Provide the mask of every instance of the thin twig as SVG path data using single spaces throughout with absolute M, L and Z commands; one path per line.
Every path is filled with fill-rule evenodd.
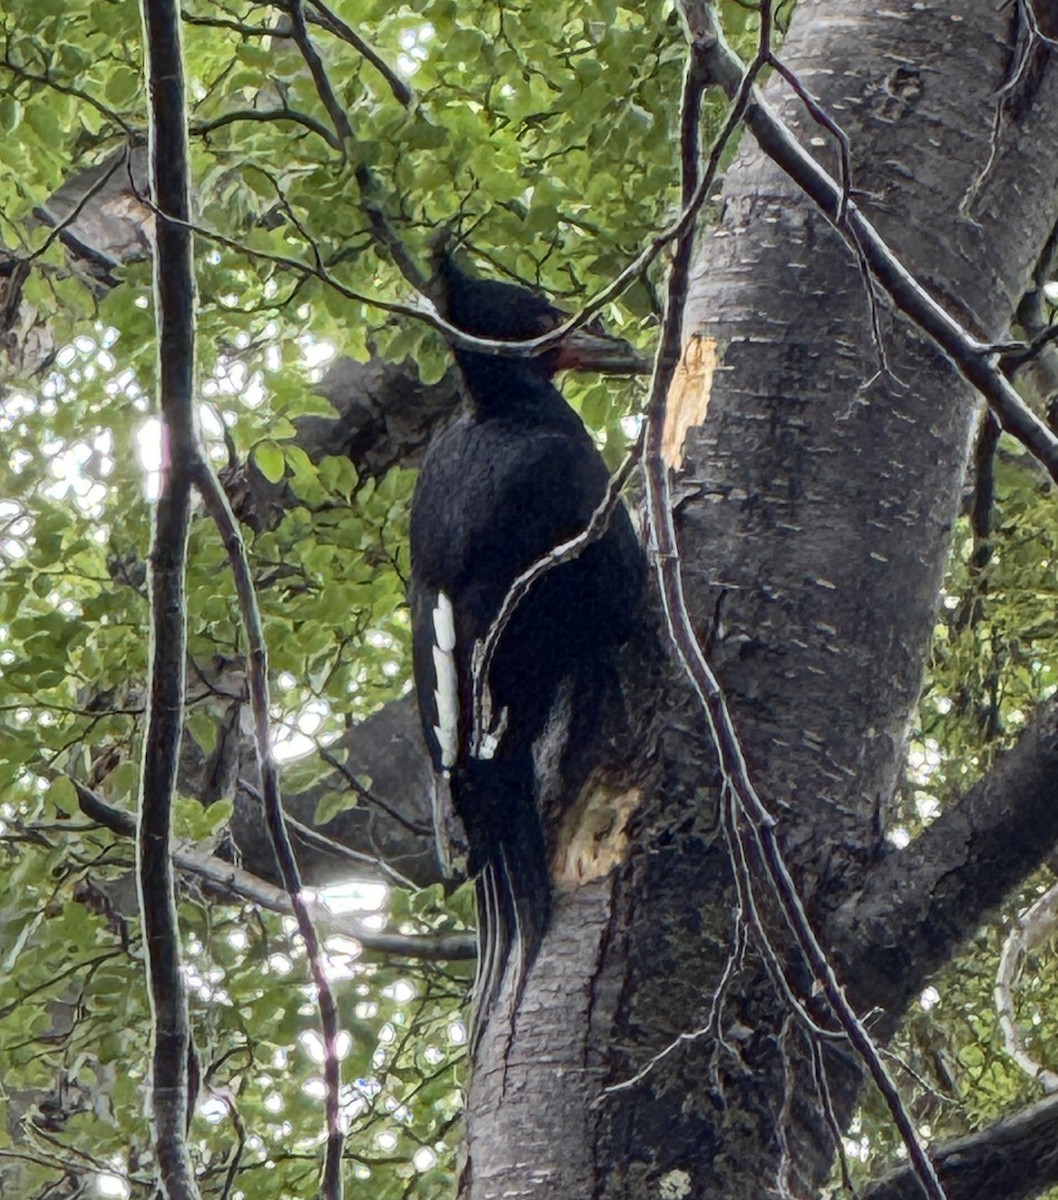
M 382 75 L 398 103 L 407 108 L 412 107 L 415 97 L 411 88 L 385 61 L 369 43 L 321 0 L 309 0 L 316 13 L 307 13 L 306 17 L 309 22 L 318 24 L 349 44 Z
M 185 9 L 181 11 L 181 18 L 185 24 L 210 28 L 219 28 L 238 33 L 246 37 L 291 38 L 290 28 L 284 28 L 278 25 L 272 26 L 254 25 L 229 19 L 194 15 Z
M 788 1133 L 788 1128 L 792 1118 L 794 1094 L 794 1075 L 790 1037 L 798 1027 L 794 1013 L 787 1013 L 778 1037 L 778 1049 L 782 1064 L 782 1103 L 775 1121 L 776 1134 L 779 1145 L 779 1159 L 776 1169 L 774 1191 L 781 1200 L 794 1200 L 789 1183 L 792 1161 Z
M 194 122 L 190 131 L 197 136 L 205 136 L 216 130 L 238 122 L 268 122 L 289 121 L 301 125 L 322 138 L 334 149 L 341 150 L 342 146 L 341 140 L 329 128 L 312 116 L 289 108 L 278 109 L 241 109 L 225 113 L 213 119 Z
M 307 904 L 313 920 L 330 934 L 347 937 L 361 943 L 365 950 L 395 957 L 433 961 L 471 961 L 476 954 L 475 939 L 469 934 L 410 935 L 383 933 L 363 928 L 359 920 L 334 913 L 324 901 L 308 900 Z M 295 916 L 289 894 L 283 889 L 272 885 L 241 867 L 210 854 L 190 849 L 176 848 L 172 855 L 173 863 L 179 870 L 195 876 L 212 889 L 285 916 Z M 135 836 L 136 822 L 132 815 L 108 803 L 78 780 L 69 777 L 75 788 L 80 809 L 95 822 L 124 837 Z
M 558 544 L 518 575 L 511 584 L 484 638 L 475 644 L 472 657 L 473 738 L 478 751 L 482 740 L 494 730 L 494 719 L 500 715 L 492 713 L 488 682 L 492 664 L 499 642 L 521 602 L 541 578 L 557 566 L 578 559 L 585 549 L 604 535 L 620 502 L 621 492 L 642 452 L 645 432 L 641 429 L 639 437 L 619 468 L 610 478 L 605 494 L 583 530 L 563 543 Z
M 18 80 L 42 85 L 63 95 L 67 95 L 83 101 L 103 116 L 118 125 L 132 144 L 137 135 L 137 130 L 117 112 L 106 105 L 89 92 L 83 89 L 61 83 L 52 77 L 50 70 L 46 66 L 43 74 L 37 74 L 11 58 L 10 48 L 13 43 L 9 38 L 1 65 Z M 19 39 L 19 44 L 25 45 L 28 39 Z M 142 129 L 138 132 L 142 138 Z
M 839 159 L 839 181 L 841 192 L 834 224 L 840 228 L 845 224 L 851 195 L 851 151 L 849 139 L 841 125 L 828 113 L 795 73 L 772 52 L 769 55 L 769 64 L 787 83 L 803 104 L 815 122 L 828 131 L 837 143 Z M 864 284 L 873 341 L 879 359 L 880 371 L 888 376 L 893 376 L 888 363 L 882 330 L 877 291 L 865 253 L 856 239 L 849 239 L 848 243 L 856 258 Z
M 80 215 L 90 200 L 100 192 L 125 162 L 125 157 L 117 156 L 109 167 L 78 199 L 66 216 L 58 220 L 45 208 L 41 206 L 34 210 L 39 219 L 45 219 L 51 228 L 47 237 L 42 245 L 30 255 L 31 260 L 41 257 L 58 237 L 61 241 L 67 229 Z M 105 264 L 109 269 L 117 266 L 117 261 L 104 257 Z
M 841 186 L 841 195 L 836 215 L 836 222 L 840 225 L 844 223 L 848 208 L 851 190 L 851 151 L 849 139 L 841 125 L 827 112 L 794 72 L 788 67 L 772 52 L 769 56 L 769 63 L 783 78 L 802 102 L 814 120 L 831 134 L 837 143 L 839 155 L 839 182 Z
M 304 893 L 300 872 L 283 814 L 278 771 L 271 745 L 267 647 L 249 562 L 239 527 L 220 483 L 206 459 L 200 453 L 195 462 L 195 482 L 218 529 L 228 554 L 248 644 L 248 683 L 254 723 L 254 741 L 261 782 L 266 823 L 283 883 L 289 896 L 303 941 L 317 994 L 325 1053 L 323 1067 L 327 1135 L 321 1191 L 324 1200 L 342 1200 L 341 1162 L 343 1138 L 340 1109 L 341 1078 L 337 1044 L 339 1029 L 336 1001 L 325 971 L 323 952 Z
M 319 752 L 321 759 L 341 774 L 357 796 L 377 808 L 410 833 L 424 837 L 432 837 L 433 833 L 432 827 L 417 823 L 407 817 L 392 805 L 376 794 L 368 787 L 362 784 L 346 763 L 342 762 L 325 747 L 320 747 Z
M 355 176 L 360 189 L 362 206 L 376 241 L 387 250 L 406 279 L 424 296 L 428 293 L 427 280 L 401 241 L 392 230 L 384 212 L 375 197 L 377 186 L 372 172 L 364 163 L 356 165 Z M 289 10 L 293 24 L 293 36 L 310 70 L 319 98 L 330 116 L 343 150 L 353 140 L 353 132 L 347 116 L 329 79 L 323 61 L 309 37 L 302 0 L 289 0 Z M 386 78 L 399 101 L 407 106 L 411 103 L 411 91 L 392 73 L 384 62 L 356 32 L 318 0 L 313 0 L 322 24 L 354 45 Z
M 703 706 L 724 777 L 757 848 L 768 879 L 812 977 L 885 1100 L 917 1176 L 931 1200 L 944 1200 L 944 1190 L 874 1043 L 851 1006 L 808 919 L 778 843 L 774 820 L 755 790 L 723 692 L 703 653 L 686 603 L 666 465 L 663 452 L 667 394 L 680 355 L 682 323 L 692 245 L 691 227 L 679 237 L 673 258 L 659 348 L 648 403 L 645 476 L 652 541 L 667 625 L 674 649 Z M 754 60 L 740 73 L 727 118 L 715 140 L 696 192 L 711 185 L 723 150 L 757 98 L 754 81 L 770 55 L 770 2 L 762 0 L 760 40 Z M 710 25 L 715 28 L 714 44 L 720 33 L 709 5 L 685 0 L 684 14 L 692 39 Z M 831 180 L 830 208 L 835 214 L 840 201 L 840 191 Z M 682 154 L 684 163 L 698 155 Z
M 408 890 L 415 890 L 414 883 L 377 856 L 347 846 L 294 818 L 284 809 L 283 818 L 287 829 L 295 833 L 299 841 L 312 848 L 362 866 L 368 866 L 386 876 L 391 883 Z M 237 783 L 238 790 L 248 796 L 264 810 L 265 802 L 262 792 L 245 779 L 240 778 Z
M 353 132 L 344 108 L 331 85 L 321 58 L 308 33 L 302 0 L 290 0 L 288 9 L 293 25 L 293 37 L 309 69 L 319 97 L 332 121 L 334 128 L 343 147 L 347 147 L 353 139 Z
M 1058 341 L 1058 324 L 1052 324 L 1035 334 L 1029 342 L 998 347 L 1001 368 L 1010 373 L 1014 373 L 1040 354 L 1046 347 Z
M 244 1153 L 247 1137 L 246 1129 L 233 1094 L 228 1088 L 223 1089 L 211 1089 L 211 1094 L 222 1101 L 226 1108 L 236 1134 L 236 1143 L 225 1169 L 224 1181 L 218 1200 L 229 1200 L 237 1178 L 239 1166 Z
M 815 1021 L 798 995 L 783 969 L 779 956 L 768 933 L 757 903 L 755 887 L 755 873 L 750 861 L 745 831 L 740 827 L 738 802 L 732 787 L 725 785 L 722 816 L 723 828 L 729 851 L 739 899 L 740 914 L 746 922 L 752 933 L 774 987 L 801 1022 L 809 1035 L 820 1042 L 845 1036 L 840 1032 L 826 1029 Z

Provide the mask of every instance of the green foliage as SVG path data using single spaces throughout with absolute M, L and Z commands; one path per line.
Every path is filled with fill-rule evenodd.
M 55 1174 L 55 1165 L 69 1158 L 93 1176 L 124 1179 L 133 1197 L 151 1196 L 147 1131 L 142 1112 L 149 1019 L 128 846 L 70 820 L 68 810 L 56 805 L 57 787 L 39 800 L 31 817 L 5 822 L 2 848 L 7 886 L 0 912 L 0 940 L 6 968 L 0 980 L 0 1050 L 5 1066 L 0 1108 L 29 1162 L 20 1176 L 20 1195 L 36 1195 Z M 205 1195 L 217 1195 L 233 1163 L 239 1189 L 247 1196 L 311 1196 L 315 1179 L 320 1100 L 319 1034 L 304 955 L 291 943 L 289 922 L 251 909 L 224 910 L 190 894 L 181 908 L 195 1045 L 205 1083 L 191 1140 Z M 454 1119 L 458 1111 L 462 1029 L 454 1015 L 466 983 L 439 970 L 410 974 L 397 964 L 364 962 L 348 940 L 331 943 L 331 970 L 341 1009 L 346 1108 L 358 1174 L 372 1179 L 372 1195 L 401 1197 L 414 1179 L 417 1197 L 443 1195 Z M 435 896 L 433 905 L 402 906 L 401 923 L 426 932 L 444 918 Z M 247 1135 L 236 1164 L 239 1126 Z
M 374 301 L 413 302 L 413 290 L 371 232 L 376 208 L 424 270 L 438 226 L 456 220 L 489 270 L 523 277 L 575 307 L 608 280 L 676 210 L 673 137 L 683 54 L 676 18 L 620 3 L 498 6 L 490 2 L 338 3 L 335 7 L 415 89 L 414 105 L 398 104 L 384 76 L 341 38 L 309 26 L 354 137 L 342 150 L 324 135 L 332 121 L 293 41 L 234 28 L 274 25 L 278 12 L 192 0 L 185 25 L 194 182 L 203 435 L 218 466 L 233 454 L 291 497 L 278 525 L 247 536 L 269 647 L 279 735 L 324 740 L 399 693 L 407 676 L 408 634 L 404 595 L 410 473 L 363 478 L 344 457 L 313 462 L 293 441 L 297 418 L 330 410 L 311 390 L 321 345 L 355 357 L 412 357 L 426 383 L 441 377 L 450 357 L 428 325 L 391 315 Z M 147 658 L 146 570 L 151 503 L 143 481 L 157 438 L 148 420 L 156 374 L 150 264 L 127 252 L 103 281 L 30 214 L 49 208 L 56 190 L 108 165 L 147 129 L 138 5 L 10 0 L 1 18 L 0 244 L 33 263 L 19 300 L 60 349 L 35 380 L 13 378 L 0 406 L 0 847 L 9 884 L 0 911 L 0 1094 L 5 1130 L 28 1159 L 0 1165 L 0 1189 L 42 1196 L 71 1162 L 78 1175 L 140 1197 L 151 1193 L 151 1167 L 143 1104 L 149 1028 L 129 842 L 85 822 L 67 775 L 90 782 L 113 807 L 135 811 Z M 206 1196 L 220 1195 L 231 1169 L 235 1196 L 310 1197 L 316 1185 L 322 1119 L 315 1020 L 304 962 L 284 920 L 203 897 L 186 878 L 181 912 L 196 1044 L 205 1083 L 191 1140 Z M 469 973 L 351 957 L 334 950 L 350 1125 L 349 1169 L 377 1199 L 449 1195 L 460 1098 L 460 1011 Z M 223 549 L 209 521 L 192 525 L 188 582 L 189 761 L 216 753 L 246 647 Z M 614 381 L 571 381 L 569 392 L 614 462 L 623 454 L 635 391 Z M 392 892 L 384 915 L 389 928 L 415 933 L 468 926 L 471 896 Z M 220 837 L 231 807 L 183 798 L 175 820 L 181 841 L 209 851 Z M 635 341 L 649 340 L 656 280 L 639 284 L 603 315 Z M 313 755 L 287 773 L 306 787 L 327 770 Z M 320 821 L 356 801 L 347 791 L 322 797 Z
M 997 752 L 1011 745 L 1040 701 L 1055 692 L 1058 628 L 1051 603 L 1058 525 L 1049 490 L 1021 449 L 1003 440 L 996 461 L 996 491 L 990 552 L 986 554 L 965 518 L 957 526 L 943 590 L 930 667 L 923 690 L 900 810 L 891 815 L 890 834 L 901 840 L 918 832 L 987 770 Z M 914 1004 L 892 1048 L 892 1066 L 925 1136 L 942 1138 L 981 1128 L 1000 1114 L 1039 1099 L 1039 1087 L 1016 1067 L 1004 1050 L 993 999 L 999 957 L 1015 915 L 1026 910 L 1055 879 L 1046 868 L 1025 882 L 1010 902 L 1004 921 L 983 928 Z M 1037 1061 L 1053 1070 L 1058 1064 L 1058 1048 L 1044 1014 L 1058 1006 L 1058 979 L 1052 947 L 1044 947 L 1024 967 L 1014 989 L 1015 1021 L 1029 1033 L 1029 1047 Z M 866 1098 L 858 1127 L 865 1142 L 851 1145 L 855 1177 L 866 1179 L 879 1159 L 898 1153 L 898 1144 L 878 1096 Z
M 425 324 L 393 315 L 378 303 L 413 303 L 415 293 L 373 231 L 377 209 L 423 270 L 439 227 L 455 221 L 483 266 L 537 284 L 572 309 L 606 284 L 677 211 L 676 117 L 685 50 L 673 10 L 607 0 L 498 4 L 490 0 L 337 0 L 335 10 L 415 89 L 414 104 L 400 105 L 381 73 L 338 36 L 309 26 L 354 137 L 339 150 L 327 111 L 292 39 L 265 37 L 278 11 L 190 0 L 184 32 L 191 106 L 202 427 L 218 466 L 233 453 L 294 498 L 275 527 L 247 537 L 268 638 L 278 727 L 324 740 L 401 692 L 407 675 L 408 633 L 404 602 L 409 472 L 362 478 L 345 457 L 314 462 L 292 441 L 297 418 L 330 410 L 311 390 L 322 344 L 354 357 L 412 358 L 428 383 L 449 364 L 442 340 Z M 120 1176 L 131 1196 L 151 1195 L 152 1177 L 143 1103 L 149 1023 L 129 843 L 86 822 L 66 775 L 91 781 L 112 805 L 131 813 L 136 801 L 147 653 L 145 574 L 151 508 L 140 460 L 156 374 L 150 265 L 131 255 L 103 283 L 31 217 L 71 180 L 109 162 L 146 131 L 139 6 L 129 0 L 6 0 L 0 20 L 0 245 L 34 265 L 22 288 L 20 317 L 45 323 L 58 352 L 33 379 L 13 378 L 0 403 L 0 846 L 6 886 L 0 899 L 0 1150 L 16 1145 L 27 1160 L 0 1160 L 0 1192 L 42 1197 L 70 1162 L 82 1177 Z M 285 921 L 252 908 L 220 905 L 185 881 L 181 911 L 196 1043 L 205 1085 L 191 1139 L 206 1196 L 219 1196 L 232 1169 L 236 1196 L 310 1197 L 316 1186 L 321 1115 L 316 1027 L 305 963 Z M 990 563 L 974 568 L 970 532 L 958 529 L 899 824 L 912 834 L 1011 741 L 1039 698 L 1054 691 L 1058 628 L 1051 616 L 1058 529 L 1029 468 L 1011 455 L 1000 461 L 997 534 Z M 450 1195 L 462 1052 L 458 1014 L 469 972 L 364 960 L 336 942 L 332 951 L 345 1046 L 350 1172 L 379 1200 Z M 999 1053 L 990 996 L 1000 934 L 990 931 L 936 984 L 938 1000 L 911 1015 L 899 1044 L 919 1119 L 940 1135 L 974 1126 L 1032 1090 Z M 188 613 L 191 672 L 210 679 L 246 654 L 224 552 L 210 523 L 198 518 L 192 531 Z M 634 423 L 638 392 L 622 380 L 569 379 L 564 388 L 616 466 Z M 390 929 L 421 933 L 469 926 L 473 902 L 467 893 L 391 893 L 384 918 Z M 604 311 L 608 325 L 645 347 L 652 336 L 661 265 Z M 230 696 L 194 687 L 187 741 L 201 756 L 214 753 Z M 179 835 L 207 848 L 222 834 L 229 806 L 180 800 Z M 895 1148 L 879 1107 L 868 1098 L 861 1125 L 869 1156 Z M 1025 1023 L 1058 1004 L 1048 971 L 1024 992 Z M 752 36 L 751 7 L 731 2 L 723 10 L 734 38 Z M 315 816 L 323 822 L 354 801 L 350 793 L 325 794 Z M 303 787 L 326 771 L 315 755 L 296 767 Z M 1043 1021 L 1036 1049 L 1057 1066 Z

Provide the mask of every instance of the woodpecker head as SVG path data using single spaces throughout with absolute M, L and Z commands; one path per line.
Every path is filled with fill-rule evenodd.
M 458 266 L 448 251 L 439 256 L 436 276 L 441 310 L 452 324 L 469 334 L 498 341 L 521 342 L 539 337 L 562 325 L 569 315 L 529 288 L 495 280 L 481 279 L 468 274 Z M 648 367 L 624 339 L 607 334 L 596 320 L 568 335 L 538 354 L 516 357 L 501 356 L 455 347 L 456 357 L 465 370 L 476 360 L 491 359 L 494 363 L 519 363 L 528 372 L 547 378 L 564 369 L 592 370 L 615 374 L 641 373 Z

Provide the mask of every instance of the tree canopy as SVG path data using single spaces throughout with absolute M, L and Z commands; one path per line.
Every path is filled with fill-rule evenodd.
M 699 249 L 672 236 L 688 195 L 688 80 L 707 85 L 699 118 L 706 147 L 732 112 L 694 16 L 715 6 L 471 2 L 242 4 L 191 0 L 182 10 L 195 276 L 196 418 L 202 443 L 242 526 L 270 659 L 272 734 L 303 872 L 333 907 L 313 910 L 326 944 L 338 1022 L 347 1181 L 377 1199 L 452 1195 L 467 1081 L 465 1003 L 472 975 L 473 899 L 442 879 L 433 857 L 426 769 L 410 715 L 406 513 L 422 447 L 458 402 L 458 382 L 430 294 L 430 254 L 454 230 L 482 270 L 532 284 L 574 314 L 595 300 L 605 323 L 649 356 L 661 341 L 673 262 L 693 277 L 670 404 L 675 506 L 688 547 L 720 503 L 767 514 L 775 492 L 798 492 L 748 459 L 725 477 L 686 433 L 707 418 L 679 389 L 722 364 L 746 396 L 773 384 L 746 382 L 739 356 L 769 329 L 742 331 L 732 296 L 771 287 L 749 256 L 724 262 L 720 240 L 770 220 L 788 272 L 812 279 L 817 243 L 784 215 L 746 149 L 724 142 L 698 218 Z M 0 1193 L 30 1197 L 153 1196 L 158 1180 L 146 1100 L 152 1030 L 135 875 L 135 828 L 148 704 L 150 531 L 165 461 L 155 400 L 159 385 L 153 250 L 162 219 L 150 198 L 144 23 L 136 2 L 6 0 L 0 20 L 0 357 L 0 845 L 7 883 L 0 895 Z M 823 930 L 852 904 L 845 882 L 915 841 L 1039 732 L 1046 743 L 1058 658 L 1053 582 L 1058 526 L 1043 439 L 1054 386 L 1055 213 L 1040 202 L 1024 244 L 940 301 L 980 339 L 993 340 L 999 406 L 1012 379 L 1044 434 L 1023 433 L 1018 410 L 977 421 L 973 399 L 927 428 L 955 465 L 899 533 L 909 557 L 947 554 L 906 613 L 934 629 L 923 683 L 919 652 L 887 644 L 908 737 L 866 750 L 862 805 L 824 834 L 816 809 L 799 825 L 796 768 L 764 763 L 770 695 L 752 672 L 770 653 L 765 621 L 748 626 L 738 596 L 782 594 L 783 570 L 750 566 L 734 529 L 719 563 L 686 556 L 695 629 L 734 700 L 814 926 Z M 325 1057 L 310 966 L 260 822 L 263 786 L 253 756 L 247 676 L 251 652 L 223 538 L 199 500 L 191 511 L 186 590 L 186 706 L 173 842 L 198 1102 L 186 1140 L 203 1197 L 313 1196 L 324 1143 Z M 990 921 L 924 935 L 910 1005 L 896 999 L 874 1024 L 911 1121 L 926 1144 L 975 1134 L 1036 1100 L 1058 1070 L 1049 905 L 1020 946 L 1007 938 L 1054 881 L 1047 845 L 1035 846 Z M 708 1028 L 725 1052 L 752 1039 L 716 1014 L 759 946 L 723 849 L 726 925 L 686 912 L 669 921 L 664 890 L 638 892 L 637 929 L 655 929 L 658 982 L 685 1010 L 641 1039 L 642 1012 L 622 1025 L 628 1081 Z M 807 376 L 852 309 L 886 387 L 912 397 L 904 336 L 942 388 L 964 387 L 944 361 L 866 278 L 886 276 L 867 239 L 854 233 L 837 302 L 821 272 L 798 298 L 808 332 L 785 345 L 787 380 Z M 974 146 L 973 189 L 1020 167 L 1004 162 L 1003 133 L 1055 93 L 1054 36 L 1039 6 L 1020 0 L 1009 17 L 1008 92 L 997 77 Z M 875 1181 L 907 1152 L 877 1091 L 857 1092 L 845 1060 L 813 1106 L 841 1150 L 822 1189 Z M 682 838 L 713 844 L 732 785 L 719 788 L 702 714 L 673 701 L 671 732 L 694 711 L 695 782 L 666 775 L 674 796 L 713 794 L 693 820 L 654 808 L 628 836 L 656 858 Z M 645 379 L 567 377 L 562 386 L 615 470 L 636 440 L 651 393 Z M 716 4 L 727 40 L 772 88 L 822 90 L 759 58 L 762 18 L 781 57 L 786 28 L 819 6 Z M 882 233 L 899 240 L 903 183 L 923 143 L 908 133 L 906 163 L 854 146 L 847 206 L 878 204 Z M 717 1096 L 754 1108 L 714 1057 L 702 1067 L 702 1093 L 656 1111 L 702 1122 Z M 893 127 L 918 104 L 924 73 L 896 43 L 882 120 Z M 793 1085 L 768 1100 L 777 1141 L 761 1155 L 783 1190 L 797 1119 Z M 619 1195 L 702 1196 L 682 1163 L 662 1155 Z M 835 427 L 872 400 L 860 360 L 833 381 Z M 810 106 L 797 134 L 840 181 L 840 139 Z M 871 743 L 876 695 L 838 690 L 848 740 Z M 691 927 L 702 935 L 701 957 L 727 965 L 706 984 L 668 951 Z M 780 995 L 768 1026 L 771 1050 L 803 1071 Z M 644 707 L 686 686 L 674 665 L 664 686 L 649 682 L 652 666 L 630 676 Z M 721 394 L 709 427 L 722 455 L 740 409 Z M 812 626 L 841 656 L 860 644 L 821 609 Z M 866 452 L 861 477 L 844 468 L 849 497 L 871 492 L 875 467 Z M 977 290 L 1002 295 L 1005 311 L 979 329 Z M 899 766 L 899 785 L 869 795 L 881 759 Z M 832 760 L 808 735 L 789 755 L 815 754 L 822 780 Z M 873 602 L 898 607 L 901 587 L 882 576 Z M 1043 173 L 1030 144 L 1019 149 L 1023 179 Z M 847 941 L 835 969 L 867 978 Z M 788 446 L 799 436 L 785 412 L 771 433 Z M 817 982 L 791 966 L 788 979 L 812 998 Z M 709 343 L 693 340 L 710 319 L 729 324 Z M 851 823 L 871 832 L 830 853 Z M 867 530 L 863 542 L 882 564 L 890 551 Z M 992 993 L 1008 945 L 1001 1008 Z M 932 262 L 908 266 L 932 287 Z

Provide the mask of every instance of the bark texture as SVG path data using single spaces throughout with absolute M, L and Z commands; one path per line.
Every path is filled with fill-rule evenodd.
M 691 609 L 728 691 L 756 784 L 781 822 L 784 841 L 817 927 L 870 880 L 884 857 L 884 810 L 899 773 L 907 726 L 919 689 L 951 527 L 958 508 L 977 401 L 948 362 L 879 301 L 875 313 L 881 344 L 872 337 L 871 298 L 858 264 L 838 235 L 748 140 L 725 178 L 719 221 L 702 235 L 685 332 L 685 356 L 672 396 L 672 451 L 681 457 L 681 535 Z M 602 1197 L 692 1196 L 741 1200 L 785 1184 L 796 1195 L 812 1194 L 828 1172 L 834 1143 L 813 1078 L 806 1044 L 754 955 L 732 959 L 735 897 L 720 832 L 712 755 L 699 715 L 674 687 L 638 731 L 648 772 L 626 859 L 609 877 L 564 896 L 513 1025 L 492 1024 L 470 1087 L 464 1196 Z M 997 117 L 997 100 L 1012 64 L 1013 13 L 981 0 L 954 13 L 949 4 L 898 2 L 880 12 L 841 0 L 802 0 L 781 54 L 852 138 L 854 197 L 909 268 L 979 335 L 999 339 L 1010 323 L 1054 219 L 1055 161 L 1042 148 L 1046 123 L 1058 116 L 1058 85 L 1053 67 L 1036 75 L 1031 102 Z M 830 166 L 826 137 L 782 86 L 771 85 L 768 99 Z M 829 1051 L 824 1066 L 837 1119 L 849 1114 L 858 1073 L 843 1055 Z M 846 923 L 842 958 L 853 965 L 856 928 Z M 658 1062 L 653 1057 L 696 1028 Z
M 679 473 L 681 544 L 691 610 L 730 699 L 756 784 L 775 814 L 816 928 L 825 933 L 856 1006 L 885 1008 L 875 1029 L 890 1032 L 925 979 L 1055 841 L 1058 723 L 1053 706 L 1041 712 L 1014 751 L 903 854 L 886 844 L 885 821 L 922 672 L 978 402 L 950 364 L 880 299 L 875 306 L 854 255 L 783 173 L 747 138 L 726 176 L 716 221 L 703 229 L 685 327 L 684 358 L 671 394 L 668 452 Z M 860 1083 L 855 1065 L 833 1047 L 817 1062 L 753 949 L 742 944 L 712 749 L 696 704 L 648 645 L 628 662 L 623 758 L 582 797 L 583 837 L 567 837 L 554 921 L 517 1013 L 491 1024 L 469 1091 L 467 1152 L 459 1186 L 465 1200 L 681 1197 L 740 1200 L 785 1188 L 798 1197 L 816 1193 L 831 1164 L 834 1137 L 815 1080 L 824 1073 L 838 1122 L 849 1113 Z M 1038 261 L 1056 241 L 1058 66 L 1024 19 L 1033 10 L 1042 34 L 1058 36 L 1053 8 L 1043 0 L 893 1 L 881 11 L 849 0 L 801 0 L 781 56 L 851 136 L 853 197 L 916 276 L 979 337 L 1002 340 L 1015 316 L 1033 333 L 1022 297 L 1039 295 Z M 323 830 L 337 846 L 300 842 L 307 881 L 319 884 L 372 872 L 339 852 L 341 843 L 422 885 L 439 878 L 429 823 L 430 774 L 410 696 L 352 730 L 334 753 L 352 775 L 370 775 L 372 795 Z M 454 375 L 425 390 L 404 365 L 341 361 L 323 384 L 336 417 L 302 421 L 297 441 L 313 455 L 347 453 L 368 475 L 416 462 L 433 429 L 458 400 Z M 1055 1104 L 1049 1100 L 1002 1124 L 937 1150 L 949 1197 L 1032 1195 L 1057 1179 Z M 106 289 L 115 267 L 148 253 L 140 151 L 124 167 L 111 162 L 63 187 L 35 217 L 53 227 L 98 183 L 93 202 L 63 231 L 63 243 Z M 273 525 L 288 499 L 247 464 L 226 480 L 241 517 L 255 529 Z M 240 743 L 220 762 L 181 759 L 186 789 L 213 798 L 254 775 Z M 275 868 L 251 792 L 240 788 L 233 831 L 244 864 L 267 879 Z M 837 170 L 832 140 L 776 80 L 768 98 L 829 170 Z M 870 1200 L 919 1195 L 919 1184 L 904 1170 L 868 1189 Z M 308 826 L 322 793 L 344 785 L 340 772 L 287 805 Z M 808 988 L 780 932 L 774 940 L 793 985 Z M 21 314 L 14 269 L 4 308 Z M 228 724 L 237 732 L 240 702 L 231 703 Z

